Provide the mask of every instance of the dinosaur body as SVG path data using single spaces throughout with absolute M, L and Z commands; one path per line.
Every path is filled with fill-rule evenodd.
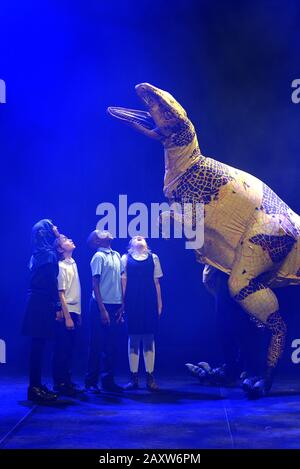
M 204 233 L 204 246 L 196 252 L 198 262 L 211 265 L 229 274 L 228 286 L 232 296 L 246 311 L 268 326 L 272 333 L 268 356 L 266 380 L 268 380 L 283 350 L 286 328 L 279 311 L 278 301 L 275 294 L 271 288 L 291 284 L 300 284 L 300 217 L 289 208 L 270 188 L 257 178 L 243 171 L 233 168 L 201 154 L 195 130 L 184 109 L 169 93 L 147 84 L 141 84 L 136 87 L 137 93 L 147 107 L 147 112 L 116 108 L 109 108 L 110 114 L 126 122 L 146 135 L 160 141 L 164 146 L 165 164 L 164 193 L 169 200 L 181 203 L 203 203 L 205 216 Z
M 204 247 L 196 252 L 199 262 L 211 265 L 229 274 L 231 286 L 239 280 L 232 276 L 240 275 L 237 266 L 243 267 L 240 282 L 245 286 L 248 281 L 264 273 L 265 283 L 274 287 L 283 285 L 300 283 L 300 262 L 299 251 L 300 217 L 291 210 L 270 188 L 254 176 L 201 155 L 198 161 L 191 166 L 172 186 L 168 185 L 165 192 L 170 200 L 178 202 L 203 203 L 205 207 L 205 228 Z

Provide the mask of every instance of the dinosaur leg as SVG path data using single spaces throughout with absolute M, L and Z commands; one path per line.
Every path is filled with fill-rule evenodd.
M 277 298 L 274 292 L 263 283 L 261 275 L 271 269 L 273 265 L 272 260 L 267 249 L 265 250 L 259 245 L 254 244 L 250 241 L 251 235 L 240 244 L 229 280 L 229 289 L 232 296 L 241 306 L 244 310 L 255 317 L 264 324 L 271 331 L 271 338 L 268 351 L 266 367 L 263 379 L 254 380 L 250 385 L 251 391 L 255 394 L 264 394 L 268 392 L 272 383 L 273 374 L 284 348 L 286 332 L 286 326 L 279 312 L 279 306 Z
M 243 385 L 244 390 L 248 393 L 249 397 L 258 397 L 267 394 L 271 388 L 277 364 L 284 350 L 286 334 L 286 324 L 278 311 L 271 314 L 266 321 L 266 327 L 271 331 L 271 337 L 268 349 L 267 358 L 267 363 L 262 380 L 258 376 L 254 379 L 248 379 L 244 380 Z

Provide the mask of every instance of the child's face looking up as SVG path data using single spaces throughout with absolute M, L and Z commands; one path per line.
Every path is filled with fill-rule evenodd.
M 65 253 L 72 252 L 75 248 L 76 246 L 72 240 L 64 235 L 60 235 L 59 240 L 59 246 L 62 252 L 67 252 Z
M 131 239 L 131 247 L 134 249 L 142 249 L 146 250 L 147 248 L 147 243 L 144 237 L 140 236 L 136 236 Z

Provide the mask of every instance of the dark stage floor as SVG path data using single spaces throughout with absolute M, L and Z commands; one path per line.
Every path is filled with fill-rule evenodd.
M 172 378 L 158 380 L 163 390 L 157 394 L 150 394 L 144 389 L 136 392 L 126 393 L 121 398 L 106 394 L 85 397 L 80 401 L 70 400 L 52 407 L 32 405 L 25 400 L 25 380 L 20 378 L 3 378 L 0 387 L 0 448 L 5 449 L 56 448 L 96 448 L 100 449 L 127 448 L 155 449 L 164 448 L 300 448 L 300 425 L 299 421 L 300 399 L 300 382 L 288 380 L 277 381 L 270 397 L 255 401 L 246 400 L 241 390 L 236 388 L 215 388 L 201 386 L 188 375 L 176 379 Z

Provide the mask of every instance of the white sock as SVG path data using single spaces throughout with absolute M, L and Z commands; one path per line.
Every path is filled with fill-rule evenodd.
M 137 373 L 138 371 L 139 363 L 140 345 L 141 339 L 141 335 L 130 335 L 128 339 L 128 356 L 130 369 L 131 373 Z
M 155 357 L 155 346 L 154 335 L 152 334 L 146 334 L 142 336 L 143 346 L 143 352 L 145 367 L 147 373 L 153 373 L 154 369 Z

